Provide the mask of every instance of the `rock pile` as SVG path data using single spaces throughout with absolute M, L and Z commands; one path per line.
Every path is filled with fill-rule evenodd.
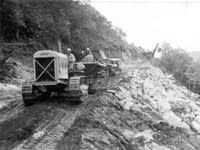
M 175 80 L 172 76 L 165 74 L 159 69 L 152 66 L 148 64 L 144 64 L 144 65 L 137 69 L 133 72 L 128 72 L 127 77 L 123 77 L 125 78 L 120 81 L 120 86 L 116 89 L 116 95 L 119 99 L 121 104 L 125 109 L 130 110 L 145 111 L 145 109 L 149 109 L 157 114 L 162 117 L 163 120 L 176 127 L 184 128 L 189 130 L 191 127 L 198 132 L 200 132 L 200 103 L 198 98 L 199 96 L 191 92 L 184 87 L 176 84 Z

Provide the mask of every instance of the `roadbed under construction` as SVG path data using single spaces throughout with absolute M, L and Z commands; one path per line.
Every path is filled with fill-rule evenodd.
M 87 100 L 80 104 L 68 102 L 66 99 L 54 97 L 35 104 L 29 107 L 24 107 L 19 91 L 15 94 L 0 96 L 0 150 L 102 150 L 106 149 L 123 150 L 200 150 L 200 131 L 198 119 L 200 115 L 200 107 L 199 96 L 189 92 L 187 89 L 176 84 L 174 79 L 149 63 L 141 62 L 129 65 L 123 68 L 123 72 L 114 77 L 108 79 L 107 84 L 108 90 L 89 96 Z

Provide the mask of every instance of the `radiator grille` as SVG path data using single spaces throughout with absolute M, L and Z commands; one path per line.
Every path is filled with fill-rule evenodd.
M 35 61 L 35 67 L 36 81 L 41 81 L 39 82 L 46 81 L 55 81 L 55 73 L 54 62 L 54 58 L 36 58 Z

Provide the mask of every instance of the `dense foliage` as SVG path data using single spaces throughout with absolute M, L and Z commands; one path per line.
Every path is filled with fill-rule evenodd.
M 170 44 L 165 43 L 162 48 L 162 56 L 160 61 L 163 66 L 165 67 L 168 72 L 172 73 L 177 80 L 181 83 L 187 87 L 191 90 L 195 92 L 200 93 L 200 62 L 194 62 L 193 60 L 185 50 L 178 48 L 174 48 L 169 45 Z
M 109 57 L 117 57 L 126 60 L 130 57 L 132 58 L 138 56 L 137 48 L 134 44 L 130 45 L 124 40 L 126 35 L 121 29 L 112 25 L 110 21 L 109 21 L 97 11 L 89 4 L 84 1 L 88 0 L 15 0 L 0 0 L 0 69 L 0 77 L 11 76 L 6 74 L 6 73 L 10 74 L 7 68 L 7 64 L 10 57 L 18 60 L 25 64 L 29 64 L 33 61 L 29 61 L 28 63 L 26 58 L 32 58 L 33 53 L 38 50 L 45 49 L 58 50 L 58 45 L 62 45 L 63 52 L 68 47 L 70 47 L 75 55 L 77 60 L 79 60 L 83 57 L 81 52 L 88 47 L 91 49 L 96 59 L 100 61 L 100 49 Z M 10 53 L 7 55 L 7 50 Z
M 124 40 L 125 33 L 119 28 L 115 27 L 103 16 L 101 14 L 88 4 L 80 1 L 66 0 L 3 0 L 1 6 L 1 33 L 4 39 L 9 42 L 16 41 L 21 41 L 29 43 L 37 43 L 37 48 L 56 49 L 57 47 L 57 42 L 62 41 L 64 47 L 71 47 L 78 58 L 81 50 L 85 49 L 86 47 L 90 47 L 93 51 L 102 49 L 104 50 L 115 51 L 116 54 L 127 49 L 132 49 Z

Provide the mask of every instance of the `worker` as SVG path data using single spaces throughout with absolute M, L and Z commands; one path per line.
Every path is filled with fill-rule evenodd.
M 76 61 L 76 60 L 75 56 L 71 53 L 71 49 L 69 48 L 67 48 L 66 51 L 66 55 L 68 59 L 68 63 L 69 71 L 72 71 L 75 63 Z
M 85 56 L 84 57 L 81 61 L 82 62 L 93 62 L 94 61 L 94 57 L 90 49 L 91 48 L 87 48 L 85 52 Z

